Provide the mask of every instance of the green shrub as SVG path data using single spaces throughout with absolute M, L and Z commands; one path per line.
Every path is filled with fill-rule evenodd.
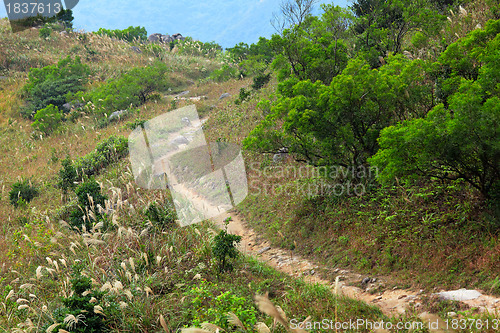
M 72 28 L 72 22 L 74 19 L 71 9 L 62 9 L 57 15 L 50 17 L 43 16 L 39 14 L 35 16 L 30 16 L 23 19 L 12 21 L 11 22 L 12 27 L 14 32 L 31 27 L 41 26 L 47 23 L 60 23 L 66 28 Z
M 70 221 L 72 226 L 79 227 L 83 224 L 88 229 L 92 228 L 92 224 L 102 220 L 102 216 L 98 209 L 98 205 L 104 208 L 107 197 L 101 194 L 101 186 L 92 178 L 80 184 L 75 190 L 78 200 L 78 205 L 79 207 L 71 212 Z M 91 210 L 94 214 L 88 214 Z
M 52 30 L 49 26 L 45 25 L 45 26 L 39 29 L 39 34 L 40 38 L 46 39 L 47 38 L 51 35 L 52 31 Z
M 31 126 L 36 130 L 48 135 L 53 131 L 60 125 L 63 114 L 58 108 L 58 107 L 51 104 L 44 108 L 39 110 L 35 113 L 34 118 L 35 122 Z
M 228 321 L 227 313 L 232 312 L 239 318 L 245 327 L 254 327 L 257 321 L 258 312 L 254 306 L 252 301 L 243 297 L 234 294 L 229 291 L 221 293 L 217 291 L 217 285 L 206 281 L 202 280 L 199 286 L 194 286 L 183 294 L 188 300 L 187 304 L 190 318 L 191 319 L 190 326 L 200 327 L 202 323 L 209 322 L 230 331 L 231 325 Z
M 214 42 L 207 42 L 195 41 L 190 37 L 186 37 L 185 40 L 178 43 L 179 47 L 179 54 L 194 56 L 201 56 L 209 58 L 214 58 L 222 52 L 222 47 L 218 44 Z
M 104 114 L 108 115 L 117 110 L 127 109 L 131 106 L 140 106 L 155 96 L 154 92 L 162 91 L 167 88 L 167 83 L 166 76 L 168 69 L 164 63 L 158 62 L 153 65 L 145 67 L 134 68 L 128 73 L 119 78 L 111 80 L 84 95 L 82 94 L 85 100 L 92 101 L 95 107 L 94 112 L 98 114 Z
M 112 30 L 101 28 L 96 32 L 99 35 L 106 35 L 112 38 L 116 38 L 130 42 L 143 40 L 147 40 L 147 31 L 144 27 L 136 26 L 138 27 L 129 26 L 128 28 L 121 30 L 118 29 Z
M 72 58 L 69 56 L 64 59 L 60 60 L 57 65 L 52 65 L 41 68 L 31 68 L 28 77 L 28 82 L 24 88 L 29 104 L 28 108 L 22 112 L 23 116 L 32 117 L 33 113 L 46 107 L 51 104 L 60 108 L 66 103 L 66 96 L 70 93 L 74 93 L 82 90 L 87 82 L 87 78 L 90 72 L 89 67 L 81 62 L 79 57 Z
M 96 174 L 103 168 L 107 167 L 110 164 L 117 161 L 128 154 L 128 141 L 125 137 L 119 136 L 110 136 L 109 138 L 99 143 L 93 151 L 86 155 L 76 160 L 74 166 L 76 170 L 79 174 L 81 179 L 84 175 L 89 176 Z
M 169 203 L 162 204 L 155 202 L 151 202 L 144 212 L 147 217 L 153 224 L 156 227 L 161 230 L 175 225 L 176 213 L 174 207 Z
M 266 74 L 264 74 L 262 73 L 253 78 L 253 82 L 252 87 L 254 90 L 258 90 L 260 89 L 266 84 L 270 81 L 271 75 L 270 73 Z
M 96 306 L 104 307 L 102 301 L 104 294 L 105 293 L 94 289 L 90 278 L 81 274 L 83 267 L 82 263 L 73 266 L 72 279 L 70 280 L 73 293 L 68 297 L 61 299 L 64 306 L 55 310 L 52 317 L 55 322 L 63 323 L 53 330 L 54 332 L 64 330 L 71 332 L 77 332 L 81 333 L 92 332 L 105 332 L 106 326 L 104 314 L 96 313 L 94 310 Z M 74 322 L 65 320 L 68 315 L 72 315 L 78 320 Z M 47 324 L 42 331 L 45 332 L 50 324 Z
M 239 105 L 240 104 L 249 98 L 251 94 L 251 92 L 246 90 L 245 88 L 241 88 L 240 90 L 239 97 L 235 102 L 235 104 Z
M 239 253 L 236 246 L 241 240 L 241 236 L 230 234 L 228 234 L 226 230 L 221 230 L 218 235 L 216 235 L 214 239 L 214 243 L 212 249 L 214 255 L 217 260 L 218 264 L 219 272 L 223 272 L 232 269 L 232 264 L 228 263 L 228 259 L 233 259 L 237 257 Z M 226 224 L 230 221 L 226 220 Z
M 35 197 L 39 194 L 38 189 L 33 185 L 32 185 L 31 181 L 27 179 L 23 181 L 21 180 L 14 183 L 9 193 L 9 199 L 11 204 L 17 207 L 23 203 L 23 202 L 28 203 Z
M 226 64 L 224 64 L 221 68 L 213 71 L 210 75 L 208 79 L 212 80 L 216 82 L 222 82 L 227 81 L 230 79 L 237 78 L 239 77 L 239 73 L 237 68 L 233 66 Z
M 73 189 L 75 187 L 75 183 L 78 179 L 77 173 L 72 161 L 68 155 L 64 160 L 61 161 L 62 169 L 60 169 L 58 175 L 59 179 L 58 183 L 58 187 L 62 189 L 66 193 L 69 189 Z

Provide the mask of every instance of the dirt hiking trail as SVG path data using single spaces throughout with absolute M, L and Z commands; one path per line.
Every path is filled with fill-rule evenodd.
M 304 279 L 307 283 L 318 283 L 328 286 L 334 292 L 336 282 L 321 278 L 317 271 L 322 268 L 303 257 L 297 255 L 290 251 L 274 247 L 266 240 L 261 237 L 251 228 L 246 224 L 241 216 L 233 210 L 227 211 L 230 207 L 224 207 L 214 204 L 188 185 L 177 181 L 174 173 L 168 172 L 170 187 L 186 198 L 199 211 L 215 217 L 211 219 L 219 228 L 225 228 L 225 220 L 229 219 L 228 233 L 239 235 L 242 239 L 239 245 L 239 250 L 246 255 L 252 256 L 291 276 Z M 387 281 L 382 277 L 368 277 L 346 269 L 335 268 L 333 271 L 334 275 L 339 277 L 339 294 L 362 301 L 380 308 L 383 313 L 390 317 L 397 317 L 413 309 L 424 323 L 439 322 L 439 328 L 429 330 L 433 332 L 455 332 L 451 329 L 447 330 L 444 321 L 436 315 L 425 312 L 422 299 L 426 296 L 432 296 L 422 290 L 398 289 L 386 289 Z M 500 299 L 482 294 L 477 297 L 462 301 L 470 307 L 491 313 L 500 314 Z M 185 132 L 194 133 L 208 119 L 203 119 L 195 124 L 191 124 L 178 133 L 171 133 L 170 139 Z M 156 169 L 165 173 L 166 169 L 162 165 L 164 160 L 176 152 L 172 151 L 156 162 Z M 374 332 L 390 332 L 386 330 L 378 330 Z

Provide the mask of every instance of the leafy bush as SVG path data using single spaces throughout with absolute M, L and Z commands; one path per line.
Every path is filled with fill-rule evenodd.
M 39 131 L 47 135 L 56 129 L 60 124 L 63 115 L 61 111 L 57 107 L 51 104 L 45 108 L 38 110 L 34 116 L 35 122 L 31 125 L 34 129 Z
M 251 92 L 246 90 L 247 89 L 243 88 L 244 87 L 240 88 L 239 96 L 237 100 L 236 99 L 235 104 L 239 105 L 240 104 L 249 98 L 251 94 Z
M 187 305 L 192 318 L 190 324 L 198 327 L 205 322 L 209 322 L 225 329 L 230 329 L 231 325 L 228 320 L 227 314 L 230 312 L 234 313 L 241 321 L 245 327 L 254 327 L 257 321 L 258 312 L 252 302 L 243 297 L 238 296 L 228 291 L 221 293 L 217 291 L 217 285 L 206 281 L 202 280 L 199 286 L 194 286 L 183 294 L 188 300 Z
M 175 224 L 176 217 L 176 213 L 174 207 L 169 203 L 162 204 L 155 202 L 151 202 L 144 212 L 147 217 L 153 224 L 156 227 L 161 230 L 170 227 Z
M 63 307 L 59 308 L 54 311 L 53 320 L 62 324 L 56 327 L 53 331 L 64 330 L 71 332 L 78 332 L 82 333 L 91 332 L 103 332 L 106 330 L 105 315 L 101 310 L 95 311 L 96 306 L 102 307 L 103 292 L 93 289 L 92 283 L 90 278 L 82 275 L 83 264 L 78 264 L 73 266 L 72 279 L 70 280 L 73 293 L 68 297 L 62 299 Z M 71 315 L 77 320 L 70 321 L 66 319 Z M 41 331 L 46 331 L 48 327 Z
M 75 168 L 69 156 L 68 156 L 63 160 L 61 161 L 62 169 L 60 169 L 58 175 L 59 179 L 58 183 L 58 187 L 62 189 L 66 193 L 69 189 L 73 189 L 75 186 L 75 182 L 79 179 Z
M 380 177 L 381 181 L 391 181 L 396 177 L 416 178 L 421 177 L 449 180 L 463 179 L 482 193 L 485 198 L 490 198 L 496 185 L 500 180 L 500 92 L 500 65 L 498 61 L 500 53 L 500 20 L 488 22 L 484 30 L 474 30 L 465 38 L 450 45 L 440 57 L 438 64 L 443 74 L 439 85 L 443 87 L 443 103 L 436 105 L 424 118 L 412 120 L 386 128 L 381 133 L 379 141 L 381 149 L 370 161 L 381 169 Z
M 127 109 L 131 106 L 139 106 L 151 99 L 155 92 L 165 90 L 167 86 L 166 76 L 168 69 L 164 63 L 156 62 L 154 65 L 132 69 L 131 71 L 121 77 L 110 81 L 83 95 L 85 100 L 91 101 L 97 107 L 93 110 L 98 114 L 104 114 L 108 115 L 117 110 Z
M 218 235 L 214 236 L 214 244 L 212 248 L 213 253 L 216 258 L 218 262 L 219 272 L 223 272 L 232 269 L 232 265 L 228 263 L 228 258 L 233 259 L 237 257 L 239 253 L 236 246 L 241 240 L 241 236 L 230 234 L 228 234 L 226 230 L 221 230 Z
M 11 204 L 17 207 L 23 202 L 28 203 L 35 197 L 39 194 L 38 189 L 33 185 L 32 185 L 31 181 L 27 179 L 23 181 L 18 181 L 13 184 L 9 193 L 9 199 Z
M 51 104 L 60 108 L 66 103 L 66 96 L 70 93 L 74 93 L 82 90 L 87 82 L 87 78 L 90 71 L 88 65 L 82 64 L 79 57 L 72 58 L 69 56 L 64 59 L 60 60 L 57 65 L 52 65 L 41 68 L 31 68 L 28 77 L 28 82 L 24 88 L 29 104 L 28 108 L 22 112 L 24 116 L 32 117 L 33 113 L 46 107 Z
M 179 47 L 179 54 L 194 56 L 203 56 L 209 58 L 214 58 L 222 52 L 222 47 L 218 44 L 214 42 L 207 42 L 195 41 L 190 37 L 186 37 L 185 40 L 178 43 Z
M 51 35 L 52 31 L 52 30 L 49 26 L 45 25 L 45 26 L 39 29 L 39 34 L 40 38 L 44 38 L 43 39 L 47 38 Z
M 208 78 L 216 82 L 223 82 L 229 80 L 229 79 L 238 78 L 238 70 L 236 67 L 226 64 L 224 64 L 221 68 L 213 71 Z
M 93 223 L 97 223 L 102 217 L 101 213 L 99 212 L 98 205 L 104 208 L 107 197 L 101 194 L 101 186 L 92 178 L 86 181 L 85 181 L 78 186 L 75 191 L 78 199 L 78 205 L 79 207 L 71 212 L 70 221 L 72 226 L 79 227 L 83 224 L 87 229 L 91 228 Z M 88 213 L 92 210 L 92 214 Z
M 128 154 L 128 141 L 125 137 L 119 136 L 110 136 L 109 138 L 99 143 L 93 151 L 86 155 L 76 160 L 74 166 L 76 170 L 82 178 L 85 175 L 90 176 L 98 173 L 98 171 L 112 163 L 117 161 Z
M 253 82 L 252 87 L 254 90 L 258 90 L 260 89 L 270 81 L 271 77 L 271 73 L 265 74 L 262 73 L 253 78 Z
M 144 27 L 136 26 L 138 27 L 129 26 L 128 28 L 121 30 L 118 29 L 112 30 L 101 28 L 95 33 L 102 35 L 106 35 L 112 38 L 115 38 L 131 42 L 135 40 L 139 41 L 147 39 L 147 31 Z

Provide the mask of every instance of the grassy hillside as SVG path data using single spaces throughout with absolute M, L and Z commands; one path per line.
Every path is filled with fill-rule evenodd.
M 219 276 L 212 251 L 214 227 L 208 223 L 182 228 L 155 219 L 147 212 L 155 207 L 167 207 L 168 192 L 141 190 L 135 185 L 127 157 L 96 172 L 96 178 L 107 198 L 106 207 L 114 207 L 105 216 L 106 227 L 101 222 L 90 229 L 79 230 L 69 225 L 70 213 L 77 205 L 75 194 L 71 190 L 66 195 L 58 186 L 61 161 L 69 155 L 73 161 L 91 153 L 98 144 L 111 136 L 127 136 L 139 121 L 149 119 L 190 102 L 166 97 L 145 104 L 135 109 L 124 119 L 104 125 L 98 115 L 80 109 L 81 115 L 71 118 L 67 115 L 60 126 L 47 136 L 32 129 L 33 120 L 22 118 L 19 112 L 25 103 L 25 87 L 30 69 L 55 64 L 66 55 L 79 56 L 92 71 L 86 91 L 101 85 L 107 80 L 119 77 L 134 67 L 148 66 L 158 57 L 168 68 L 167 90 L 157 93 L 172 96 L 186 89 L 191 91 L 188 96 L 208 96 L 196 104 L 203 117 L 213 108 L 226 109 L 230 103 L 217 100 L 222 93 L 237 95 L 240 86 L 248 84 L 248 80 L 238 81 L 233 79 L 221 84 L 211 80 L 199 83 L 222 65 L 218 59 L 178 55 L 165 51 L 153 54 L 144 46 L 142 55 L 133 51 L 128 44 L 91 34 L 70 33 L 68 37 L 54 33 L 47 39 L 41 39 L 36 29 L 13 34 L 8 31 L 8 21 L 1 20 L 0 61 L 3 75 L 0 88 L 1 144 L 0 182 L 2 187 L 0 213 L 2 232 L 0 239 L 1 276 L 0 285 L 1 295 L 0 326 L 3 331 L 44 332 L 63 328 L 70 331 L 89 332 L 91 324 L 97 333 L 105 328 L 115 332 L 168 332 L 208 321 L 230 330 L 233 326 L 226 319 L 226 312 L 233 311 L 249 329 L 260 320 L 272 328 L 273 318 L 259 311 L 253 300 L 254 295 L 267 293 L 274 304 L 279 305 L 288 316 L 303 321 L 308 316 L 318 319 L 327 318 L 333 313 L 344 320 L 360 317 L 376 319 L 383 317 L 379 310 L 356 301 L 341 297 L 335 298 L 326 287 L 311 286 L 277 272 L 254 260 L 242 257 L 237 260 L 232 271 Z M 40 194 L 28 203 L 11 204 L 9 195 L 12 185 L 21 178 L 30 182 Z M 82 293 L 90 287 L 91 293 Z
M 325 193 L 322 186 L 343 181 L 342 177 L 324 177 L 313 164 L 317 161 L 302 158 L 304 145 L 335 147 L 324 140 L 329 130 L 315 132 L 311 141 L 298 140 L 310 118 L 295 117 L 301 110 L 335 109 L 335 103 L 323 99 L 342 90 L 335 78 L 362 73 L 379 75 L 390 83 L 394 73 L 412 73 L 409 59 L 391 54 L 381 60 L 368 51 L 354 50 L 354 36 L 342 35 L 345 55 L 336 72 L 325 69 L 331 60 L 306 38 L 297 43 L 312 66 L 294 74 L 286 59 L 259 45 L 261 54 L 239 61 L 236 48 L 230 53 L 204 53 L 196 44 L 173 48 L 147 43 L 129 43 L 90 33 L 67 31 L 55 26 L 47 37 L 34 28 L 12 35 L 5 19 L 0 21 L 0 216 L 2 222 L 0 244 L 0 326 L 4 331 L 43 332 L 62 330 L 73 332 L 175 332 L 180 329 L 209 322 L 229 331 L 266 331 L 261 321 L 274 332 L 287 331 L 277 320 L 285 314 L 290 319 L 317 321 L 327 318 L 340 322 L 359 319 L 397 322 L 417 320 L 415 309 L 400 317 L 387 318 L 376 307 L 332 293 L 331 288 L 309 284 L 279 272 L 251 258 L 239 256 L 230 271 L 221 273 L 214 249 L 214 236 L 219 232 L 210 221 L 182 228 L 174 224 L 170 192 L 140 189 L 134 181 L 125 143 L 130 132 L 144 121 L 194 102 L 202 118 L 209 118 L 203 127 L 208 141 L 243 144 L 250 136 L 259 148 L 270 142 L 268 134 L 282 147 L 290 147 L 290 154 L 280 162 L 274 161 L 271 149 L 244 149 L 250 195 L 237 208 L 252 227 L 276 245 L 304 255 L 324 265 L 319 274 L 335 282 L 335 268 L 349 268 L 370 276 L 387 275 L 395 285 L 432 290 L 444 288 L 479 288 L 491 294 L 500 294 L 500 254 L 498 217 L 491 202 L 467 181 L 430 178 L 406 179 L 395 178 L 386 183 L 374 178 L 363 179 L 363 193 Z M 494 16 L 494 8 L 489 2 L 475 1 L 464 6 L 470 14 L 444 19 L 442 32 L 417 44 L 410 33 L 401 47 L 426 61 L 435 62 L 446 49 Z M 404 96 L 395 110 L 405 116 L 422 113 L 427 96 L 408 112 Z M 421 66 L 429 71 L 417 77 L 416 89 L 432 81 L 430 67 Z M 15 186 L 33 188 L 38 194 L 23 201 Z M 63 100 L 74 104 L 71 110 L 62 111 L 62 105 L 46 108 L 49 98 L 57 104 Z M 367 57 L 362 71 L 353 70 L 361 53 Z M 129 111 L 117 120 L 109 120 L 110 113 L 123 109 Z M 264 73 L 271 73 L 270 81 L 256 88 L 256 78 L 266 81 Z M 313 20 L 312 30 L 324 28 L 323 22 Z M 85 188 L 94 188 L 93 200 L 86 196 Z M 262 60 L 276 55 L 273 67 Z M 226 317 L 232 311 L 243 323 Z M 273 306 L 264 298 L 254 300 L 255 295 L 267 295 Z M 59 87 L 69 87 L 73 93 L 66 95 Z M 343 11 L 331 12 L 343 18 L 349 17 Z M 285 132 L 298 123 L 297 132 Z M 415 86 L 405 81 L 404 90 Z M 390 105 L 391 99 L 384 95 L 382 99 Z M 214 326 L 203 326 L 208 331 L 215 331 Z M 189 97 L 205 96 L 193 102 Z M 376 60 L 378 67 L 367 69 Z M 89 170 L 82 176 L 81 166 Z M 479 316 L 472 310 L 467 315 Z

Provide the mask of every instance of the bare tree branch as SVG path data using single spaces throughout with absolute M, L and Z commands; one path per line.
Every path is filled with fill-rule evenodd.
M 314 6 L 319 0 L 283 0 L 280 5 L 280 9 L 281 15 L 274 13 L 272 18 L 271 23 L 277 32 L 281 34 L 284 29 L 297 25 L 300 26 L 304 20 L 312 11 Z

